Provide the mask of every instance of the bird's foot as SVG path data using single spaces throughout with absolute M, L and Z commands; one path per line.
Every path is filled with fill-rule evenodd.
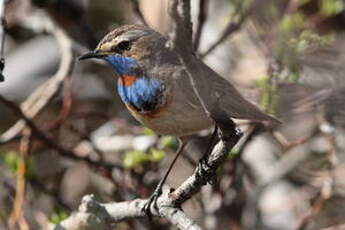
M 209 183 L 210 185 L 214 185 L 216 181 L 216 177 L 211 173 L 211 168 L 207 161 L 208 155 L 204 155 L 199 161 L 198 165 L 197 170 L 196 176 L 203 181 L 204 181 L 204 184 Z
M 151 205 L 152 207 L 152 204 L 154 209 L 158 210 L 157 201 L 160 196 L 162 193 L 162 185 L 159 184 L 151 195 L 148 199 L 147 203 L 146 203 L 142 209 L 142 210 L 147 216 L 150 220 L 152 220 L 152 216 Z

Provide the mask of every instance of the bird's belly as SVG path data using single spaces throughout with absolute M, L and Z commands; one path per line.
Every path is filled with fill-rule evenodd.
M 140 113 L 130 108 L 129 109 L 133 116 L 140 122 L 145 126 L 151 129 L 158 134 L 164 135 L 183 136 L 187 136 L 197 132 L 211 127 L 214 123 L 212 120 L 208 118 L 201 106 L 194 106 L 185 102 L 187 101 L 181 102 L 173 101 L 172 103 L 168 103 L 166 107 L 161 108 L 161 110 L 157 112 L 153 115 Z

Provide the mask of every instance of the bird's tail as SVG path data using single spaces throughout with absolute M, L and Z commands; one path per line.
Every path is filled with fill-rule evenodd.
M 244 119 L 248 120 L 261 122 L 265 124 L 268 128 L 272 128 L 277 126 L 283 123 L 276 118 L 264 112 L 254 104 L 247 100 L 231 85 L 227 84 L 227 89 L 224 93 L 224 86 L 223 89 L 223 95 L 220 100 L 219 106 L 222 106 L 222 109 L 228 116 L 239 119 Z

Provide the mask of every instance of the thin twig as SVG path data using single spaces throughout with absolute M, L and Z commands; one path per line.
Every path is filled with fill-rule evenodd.
M 194 44 L 194 50 L 197 51 L 199 47 L 202 33 L 206 20 L 207 20 L 208 0 L 199 0 L 199 6 L 198 23 L 197 28 L 195 33 Z
M 239 30 L 244 22 L 245 22 L 247 18 L 250 13 L 252 7 L 251 7 L 248 9 L 241 15 L 240 16 L 237 22 L 235 22 L 232 20 L 230 20 L 230 21 L 223 31 L 221 35 L 206 51 L 201 54 L 200 55 L 201 58 L 203 58 L 210 54 L 213 51 L 221 44 L 231 35 L 235 32 Z
M 98 148 L 88 133 L 85 133 L 79 130 L 73 126 L 70 126 L 69 129 L 76 134 L 83 140 L 87 141 L 90 145 L 92 149 L 98 156 L 100 161 L 104 161 L 105 157 L 104 158 L 105 154 L 101 149 Z
M 31 119 L 26 116 L 16 104 L 8 100 L 2 96 L 0 94 L 0 101 L 13 111 L 16 115 L 20 117 L 32 131 L 33 135 L 43 141 L 45 144 L 58 151 L 60 155 L 61 155 L 68 158 L 76 160 L 81 160 L 86 162 L 93 166 L 98 167 L 104 167 L 109 169 L 116 168 L 122 169 L 122 166 L 115 164 L 103 161 L 96 161 L 92 159 L 89 157 L 81 157 L 77 155 L 74 151 L 68 149 L 61 145 L 52 138 L 42 130 L 38 128 L 38 127 Z
M 63 99 L 62 106 L 60 112 L 60 113 L 56 119 L 52 122 L 49 125 L 47 129 L 51 130 L 54 129 L 58 128 L 61 124 L 65 122 L 71 112 L 73 100 L 72 93 L 72 82 L 71 75 L 68 75 L 63 81 Z
M 23 136 L 21 140 L 20 147 L 20 158 L 17 171 L 16 190 L 15 200 L 14 203 L 14 207 L 10 216 L 9 221 L 9 229 L 16 229 L 17 224 L 20 230 L 29 230 L 29 227 L 25 219 L 23 211 L 25 198 L 26 172 L 27 174 L 27 160 L 31 147 L 31 143 L 32 135 L 30 129 L 25 129 L 23 132 Z
M 28 183 L 30 183 L 30 185 L 34 187 L 41 192 L 46 194 L 53 198 L 54 203 L 57 207 L 70 212 L 72 211 L 72 208 L 63 201 L 60 196 L 59 191 L 58 189 L 54 189 L 41 182 L 37 179 L 33 178 L 28 178 Z
M 5 25 L 5 0 L 0 0 L 0 82 L 3 82 L 5 79 L 3 75 L 3 71 L 5 67 L 4 48 L 5 50 L 5 29 L 4 31 Z
M 311 206 L 306 214 L 302 219 L 296 229 L 299 230 L 309 229 L 308 226 L 312 223 L 314 219 L 320 212 L 324 206 L 327 201 L 331 198 L 332 194 L 332 180 L 330 177 L 331 181 L 325 180 L 322 186 L 313 199 L 312 198 Z
M 73 69 L 74 63 L 74 57 L 72 49 L 72 40 L 65 33 L 61 28 L 55 26 L 51 31 L 54 36 L 59 44 L 61 49 L 61 60 L 59 68 L 55 75 L 40 86 L 20 105 L 21 109 L 25 115 L 29 118 L 33 118 L 41 112 L 45 108 L 58 92 L 62 85 L 65 77 L 69 76 Z M 10 141 L 18 135 L 22 131 L 25 126 L 25 122 L 23 120 L 19 120 L 8 130 L 0 136 L 0 143 L 5 143 Z M 46 19 L 49 21 L 49 18 Z
M 133 8 L 134 13 L 140 21 L 143 24 L 147 26 L 148 25 L 141 10 L 139 5 L 139 1 L 137 0 L 130 0 Z
M 308 229 L 311 224 L 315 221 L 315 219 L 321 211 L 327 201 L 333 196 L 334 184 L 335 183 L 334 178 L 335 178 L 334 174 L 336 167 L 338 163 L 337 154 L 337 148 L 335 138 L 333 134 L 333 128 L 326 120 L 323 116 L 318 116 L 318 120 L 321 133 L 329 143 L 329 147 L 327 153 L 327 159 L 329 164 L 326 176 L 323 180 L 322 184 L 319 190 L 314 198 L 311 202 L 311 206 L 305 216 L 301 220 L 298 227 L 296 229 L 302 230 L 303 229 Z

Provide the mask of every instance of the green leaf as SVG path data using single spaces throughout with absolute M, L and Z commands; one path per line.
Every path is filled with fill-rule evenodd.
M 162 150 L 154 149 L 156 148 L 151 148 L 150 151 L 150 161 L 154 162 L 158 162 L 162 160 L 165 156 L 166 155 L 164 151 Z
M 12 173 L 16 173 L 16 172 L 18 168 L 20 158 L 17 152 L 11 151 L 4 155 L 3 160 L 4 163 L 7 167 Z
M 66 212 L 59 210 L 58 210 L 52 214 L 49 218 L 49 222 L 55 225 L 59 223 L 68 217 L 68 214 Z
M 238 151 L 237 151 L 233 149 L 228 153 L 227 158 L 231 160 L 236 158 L 238 155 Z
M 19 165 L 20 161 L 20 157 L 17 152 L 13 151 L 11 151 L 3 155 L 2 160 L 7 168 L 14 174 L 17 172 Z M 35 174 L 35 163 L 33 158 L 29 157 L 28 157 L 26 161 L 26 172 L 25 176 L 30 178 L 34 176 Z
M 31 157 L 30 156 L 27 160 L 26 165 L 26 176 L 27 178 L 31 178 L 35 176 L 36 172 L 35 162 L 33 158 Z
M 270 84 L 270 77 L 268 76 L 263 76 L 263 77 L 256 81 L 256 85 L 260 91 L 260 98 L 259 102 L 261 106 L 265 109 L 266 112 L 273 114 L 275 114 L 278 97 L 277 91 L 275 87 L 274 86 Z
M 175 141 L 175 138 L 171 136 L 164 136 L 162 137 L 161 137 L 159 141 L 160 141 L 160 146 L 163 148 L 169 148 L 173 146 Z
M 335 35 L 333 34 L 320 35 L 310 30 L 304 30 L 299 36 L 295 38 L 291 38 L 288 43 L 288 46 L 292 49 L 296 51 L 296 55 L 302 55 L 309 50 L 312 50 L 330 45 L 335 39 Z
M 132 168 L 143 163 L 148 161 L 149 160 L 149 156 L 143 151 L 136 150 L 134 151 L 130 151 L 125 153 L 123 160 L 123 167 L 126 168 Z
M 154 131 L 146 127 L 145 127 L 143 131 L 143 134 L 149 136 L 155 135 Z
M 328 16 L 332 16 L 338 14 L 344 10 L 345 8 L 345 4 L 343 0 L 320 0 L 319 2 L 320 6 L 320 10 L 323 15 Z
M 297 13 L 285 15 L 281 21 L 280 24 L 280 29 L 284 32 L 289 32 L 294 31 L 298 29 L 302 29 L 304 25 L 304 18 L 303 14 L 297 12 Z

